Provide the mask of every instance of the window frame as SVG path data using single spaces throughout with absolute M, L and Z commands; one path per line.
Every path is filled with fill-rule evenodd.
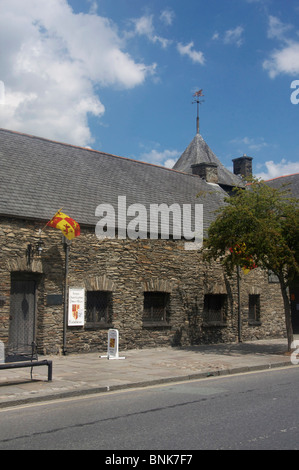
M 143 298 L 143 304 L 142 321 L 144 327 L 154 327 L 169 326 L 169 315 L 170 295 L 168 292 L 160 291 L 145 291 Z M 156 306 L 152 304 L 157 300 L 158 297 L 162 297 L 158 300 L 161 300 L 162 307 L 160 306 L 158 307 L 163 309 L 163 315 L 161 319 L 157 319 L 155 316 L 154 309 Z M 149 316 L 146 311 L 148 310 L 147 301 L 149 304 L 151 299 L 152 301 L 150 307 L 151 311 Z
M 100 290 L 87 290 L 86 293 L 86 307 L 85 324 L 85 328 L 89 329 L 93 328 L 100 329 L 106 329 L 112 327 L 112 292 L 108 291 Z M 99 314 L 99 310 L 96 305 L 97 302 L 105 304 L 105 310 L 104 321 L 98 320 L 97 315 Z M 90 312 L 88 311 L 90 307 L 90 303 L 93 303 L 92 308 L 92 318 L 93 319 L 89 320 Z M 96 298 L 98 293 L 98 297 L 105 296 L 104 302 L 103 299 Z
M 248 324 L 253 326 L 257 326 L 261 325 L 260 312 L 261 314 L 260 301 L 260 294 L 249 294 L 248 301 Z
M 227 294 L 204 294 L 204 303 L 203 314 L 204 320 L 203 325 L 208 327 L 213 326 L 227 326 L 228 299 Z M 219 304 L 219 309 L 212 308 L 213 306 L 212 304 L 214 301 L 217 306 L 217 301 Z M 221 316 L 217 318 L 216 314 Z

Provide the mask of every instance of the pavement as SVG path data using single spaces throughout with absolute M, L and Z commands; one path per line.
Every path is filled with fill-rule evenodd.
M 159 384 L 255 371 L 267 370 L 279 367 L 293 366 L 290 355 L 287 351 L 287 339 L 270 339 L 240 343 L 209 345 L 202 345 L 187 347 L 170 347 L 150 349 L 139 349 L 120 351 L 119 358 L 114 360 L 103 357 L 107 352 L 96 352 L 81 354 L 71 354 L 51 356 L 39 356 L 39 360 L 48 359 L 53 361 L 53 376 L 52 381 L 48 381 L 48 368 L 45 366 L 33 368 L 32 379 L 30 375 L 30 368 L 0 370 L 0 408 L 8 407 L 36 402 L 97 393 L 105 393 L 113 391 Z

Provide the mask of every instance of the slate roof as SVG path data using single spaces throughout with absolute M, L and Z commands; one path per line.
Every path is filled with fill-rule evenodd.
M 118 196 L 126 196 L 127 206 L 134 203 L 142 204 L 148 208 L 150 204 L 165 204 L 169 206 L 174 203 L 183 204 L 203 204 L 205 230 L 214 218 L 214 212 L 223 202 L 226 193 L 217 185 L 208 184 L 199 177 L 158 166 L 113 155 L 98 151 L 49 140 L 0 128 L 0 215 L 48 221 L 60 209 L 82 225 L 94 226 L 100 218 L 94 214 L 98 204 L 110 204 L 117 208 Z
M 173 169 L 181 171 L 192 174 L 191 165 L 198 163 L 211 162 L 217 164 L 218 168 L 218 174 L 219 184 L 225 187 L 225 186 L 232 187 L 237 186 L 242 187 L 244 186 L 240 178 L 236 175 L 235 175 L 226 168 L 224 166 L 217 157 L 207 144 L 201 135 L 197 133 L 194 138 L 178 160 L 174 165 Z
M 284 189 L 289 189 L 292 197 L 299 197 L 299 173 L 295 173 L 297 174 L 294 174 L 283 176 L 268 180 L 265 181 L 266 184 L 274 188 L 279 188 L 283 185 L 286 185 Z

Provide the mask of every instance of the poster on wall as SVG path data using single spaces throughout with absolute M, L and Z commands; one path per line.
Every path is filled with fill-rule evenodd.
M 68 326 L 84 326 L 85 291 L 84 288 L 69 288 L 69 297 L 68 320 Z

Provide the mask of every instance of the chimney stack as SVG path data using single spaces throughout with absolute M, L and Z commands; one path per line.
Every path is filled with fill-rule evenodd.
M 218 167 L 216 163 L 208 162 L 202 162 L 204 163 L 199 163 L 191 165 L 192 170 L 192 174 L 200 177 L 209 183 L 213 183 L 217 184 L 218 182 Z
M 253 176 L 252 175 L 252 162 L 253 158 L 248 156 L 245 153 L 243 156 L 232 160 L 233 162 L 233 171 L 235 175 L 240 175 L 245 178 Z

